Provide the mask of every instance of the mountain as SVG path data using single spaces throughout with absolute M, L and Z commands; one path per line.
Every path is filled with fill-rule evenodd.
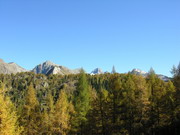
M 148 73 L 139 69 L 133 69 L 130 73 L 138 75 L 143 75 L 141 76 L 147 77 L 148 75 Z M 162 80 L 167 82 L 167 81 L 171 80 L 171 78 L 164 75 L 158 74 L 156 75 Z
M 73 70 L 69 69 L 66 67 L 55 64 L 50 61 L 47 61 L 43 63 L 36 66 L 32 71 L 35 73 L 39 74 L 41 73 L 46 75 L 55 74 L 67 75 L 70 74 L 76 74 L 80 72 L 80 69 L 77 69 Z
M 0 74 L 11 74 L 11 73 L 15 74 L 19 72 L 26 72 L 27 70 L 21 67 L 15 63 L 13 62 L 9 63 L 5 63 L 1 58 L 0 60 Z
M 54 64 L 54 63 L 50 61 L 47 61 L 43 63 L 38 65 L 32 70 L 31 71 L 38 74 L 46 74 L 44 75 L 57 74 L 65 75 L 72 74 L 76 74 L 80 73 L 80 70 L 82 69 L 78 69 L 72 70 L 66 67 L 58 65 L 59 64 Z M 21 72 L 30 72 L 25 69 L 21 67 L 15 63 L 14 62 L 6 63 L 1 59 L 0 60 L 0 74 L 11 74 L 11 73 L 15 74 Z M 139 69 L 133 69 L 133 70 L 129 72 L 132 74 L 141 75 L 145 77 L 149 76 L 148 75 L 148 73 Z M 90 75 L 94 75 L 99 74 L 110 73 L 108 72 L 104 72 L 99 68 L 95 68 L 90 74 Z M 161 79 L 165 81 L 167 81 L 171 80 L 171 78 L 164 75 L 158 74 L 156 75 Z M 116 72 L 114 66 L 113 67 L 113 73 L 115 73 Z
M 90 75 L 103 74 L 104 72 L 99 68 L 97 68 L 93 70 L 90 74 Z
M 139 69 L 133 69 L 130 73 L 138 75 L 141 75 L 145 77 L 149 74 L 148 73 Z
M 171 78 L 164 75 L 158 74 L 156 75 L 162 80 L 166 82 L 167 82 L 173 78 Z

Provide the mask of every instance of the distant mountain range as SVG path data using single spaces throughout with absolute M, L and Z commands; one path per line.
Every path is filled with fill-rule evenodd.
M 15 63 L 11 62 L 12 63 L 5 63 L 1 58 L 0 61 L 0 74 L 11 74 L 11 73 L 15 74 L 21 72 L 33 72 L 37 74 L 46 74 L 44 75 L 57 74 L 65 75 L 72 74 L 76 74 L 80 73 L 81 68 L 73 70 L 63 66 L 61 66 L 57 64 L 52 63 L 51 61 L 47 61 L 43 63 L 36 66 L 31 70 L 29 71 L 21 67 Z M 130 73 L 143 76 L 145 77 L 149 74 L 148 73 L 139 69 L 133 69 Z M 94 75 L 101 74 L 110 73 L 108 72 L 103 72 L 102 69 L 98 68 L 95 68 L 90 74 L 90 75 Z M 159 78 L 165 81 L 167 81 L 171 79 L 171 78 L 164 75 L 158 74 L 157 74 Z M 115 71 L 115 69 L 113 66 L 113 71 Z

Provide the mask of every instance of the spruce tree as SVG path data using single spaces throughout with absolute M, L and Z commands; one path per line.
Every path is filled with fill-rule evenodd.
M 174 78 L 175 77 L 180 76 L 180 61 L 179 64 L 176 68 L 176 66 L 172 66 L 174 67 L 171 69 L 171 72 Z
M 76 113 L 75 116 L 74 123 L 73 121 L 74 128 L 78 133 L 79 131 L 81 135 L 82 133 L 82 129 L 86 122 L 87 121 L 86 116 L 90 108 L 90 94 L 89 87 L 86 75 L 84 71 L 85 70 L 81 70 L 80 76 L 78 81 L 77 88 L 76 92 L 74 96 L 74 105 Z
M 115 66 L 113 66 L 111 74 L 112 72 L 112 74 L 116 73 Z

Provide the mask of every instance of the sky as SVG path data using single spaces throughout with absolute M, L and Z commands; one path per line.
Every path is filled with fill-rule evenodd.
M 180 0 L 105 0 L 0 0 L 0 57 L 6 62 L 14 62 L 29 70 L 33 68 L 37 65 L 47 60 L 49 60 L 57 64 L 65 66 L 71 69 L 81 68 L 82 67 L 88 72 L 89 72 L 98 67 L 105 71 L 111 71 L 114 64 L 117 72 L 122 73 L 127 72 L 135 68 L 148 71 L 152 66 L 156 73 L 171 76 L 170 71 L 173 65 L 177 65 L 180 60 Z

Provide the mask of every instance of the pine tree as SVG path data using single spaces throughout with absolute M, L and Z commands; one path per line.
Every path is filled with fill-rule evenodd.
M 5 90 L 4 92 L 5 88 L 3 87 L 1 88 L 0 89 L 0 135 L 20 135 L 20 134 L 22 130 L 23 129 L 19 127 L 18 122 L 18 117 L 15 110 L 14 106 L 10 100 L 6 95 L 5 97 Z

